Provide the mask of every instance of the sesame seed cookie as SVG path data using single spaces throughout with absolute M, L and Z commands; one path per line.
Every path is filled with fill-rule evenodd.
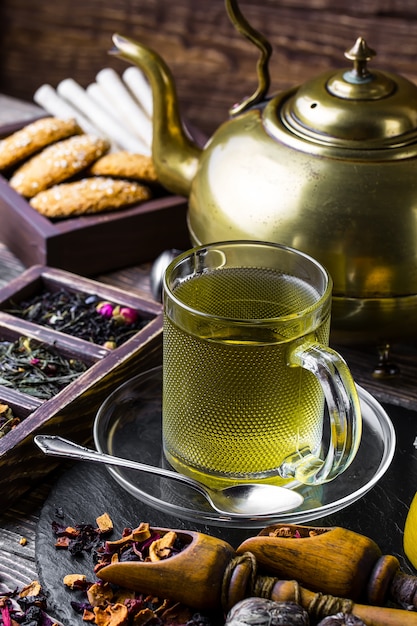
M 50 218 L 61 218 L 92 214 L 118 209 L 143 202 L 151 198 L 151 193 L 148 188 L 136 182 L 106 177 L 92 177 L 73 182 L 56 185 L 47 190 L 41 192 L 30 200 L 30 205 L 43 215 Z
M 107 154 L 94 162 L 88 172 L 94 175 L 110 176 L 142 181 L 150 183 L 155 183 L 158 179 L 152 158 L 148 156 L 136 153 L 131 153 L 127 151 L 121 151 Z
M 25 197 L 30 198 L 42 191 L 54 185 L 64 181 L 83 171 L 97 159 L 104 155 L 111 145 L 107 141 L 92 135 L 83 134 L 74 136 L 49 146 L 33 157 L 17 169 L 9 181 L 10 186 Z
M 54 117 L 46 117 L 29 124 L 0 141 L 0 171 L 8 169 L 29 158 L 47 146 L 58 141 L 83 132 L 77 123 L 75 119 L 61 119 Z

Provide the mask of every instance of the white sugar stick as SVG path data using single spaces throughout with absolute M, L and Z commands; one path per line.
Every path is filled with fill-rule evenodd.
M 132 128 L 140 138 L 151 148 L 152 142 L 152 122 L 141 107 L 137 103 L 128 90 L 116 71 L 110 68 L 103 68 L 96 76 L 96 81 L 103 89 L 107 94 L 110 101 L 114 106 L 114 116 L 125 125 Z
M 44 84 L 38 88 L 33 97 L 35 102 L 45 109 L 45 111 L 54 116 L 59 118 L 66 119 L 74 118 L 85 133 L 96 135 L 103 137 L 105 135 L 83 115 L 82 115 L 80 111 L 74 107 L 67 101 L 60 97 L 54 88 L 48 84 Z
M 95 101 L 97 105 L 101 107 L 110 115 L 114 118 L 114 107 L 109 100 L 106 92 L 98 83 L 94 82 L 87 86 L 86 90 L 88 95 Z
M 125 128 L 134 134 L 137 134 L 137 129 L 135 128 L 135 124 L 130 117 L 120 115 L 120 111 L 117 104 L 112 100 L 110 100 L 108 92 L 101 85 L 95 82 L 87 86 L 86 91 L 89 96 L 110 115 L 120 123 L 122 123 Z M 140 135 L 138 139 L 141 139 Z M 149 124 L 148 120 L 147 124 Z
M 116 120 L 111 116 L 90 97 L 87 93 L 75 80 L 69 78 L 60 82 L 57 88 L 58 94 L 67 100 L 80 110 L 85 115 L 111 140 L 115 142 L 121 149 L 150 155 L 150 148 L 143 142 L 139 138 L 134 136 L 128 131 Z
M 123 80 L 126 84 L 136 99 L 150 118 L 152 119 L 153 113 L 153 97 L 151 88 L 142 71 L 138 67 L 131 66 L 125 70 L 122 76 Z

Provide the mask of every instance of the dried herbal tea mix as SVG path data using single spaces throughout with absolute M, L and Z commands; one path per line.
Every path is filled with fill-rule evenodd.
M 9 405 L 5 403 L 0 400 L 0 438 L 7 434 L 9 432 L 19 423 L 20 423 L 20 419 L 14 415 L 13 411 Z
M 272 537 L 276 537 L 292 539 L 305 538 L 312 537 L 327 533 L 329 530 L 329 528 L 323 527 L 311 528 L 307 527 L 290 525 L 286 526 L 280 525 L 275 528 L 273 528 L 269 531 L 267 536 Z
M 8 309 L 7 312 L 26 320 L 82 339 L 100 345 L 104 345 L 110 348 L 119 346 L 139 331 L 149 320 L 141 318 L 134 309 L 124 306 L 101 300 L 97 295 L 93 295 L 61 289 L 55 292 L 45 291 Z
M 74 592 L 75 598 L 71 603 L 72 608 L 86 622 L 103 626 L 134 626 L 138 625 L 157 626 L 211 626 L 210 618 L 190 608 L 163 598 L 149 596 L 115 586 L 96 579 L 94 575 L 90 581 L 85 575 L 70 573 L 64 577 L 64 584 Z M 162 535 L 146 523 L 142 523 L 135 529 L 125 528 L 122 537 L 114 541 L 109 541 L 108 536 L 114 529 L 110 518 L 106 513 L 96 519 L 96 525 L 84 524 L 69 526 L 56 521 L 52 522 L 56 548 L 68 550 L 77 563 L 84 552 L 93 555 L 94 569 L 93 574 L 106 565 L 119 561 L 152 561 L 166 559 L 186 548 L 173 530 Z
M 5 585 L 0 582 L 0 626 L 57 626 L 57 622 L 52 620 L 47 613 L 47 603 L 46 598 L 38 581 L 33 581 L 19 591 L 16 589 L 10 590 Z
M 68 359 L 58 354 L 52 347 L 43 345 L 27 337 L 21 337 L 14 342 L 6 341 L 0 341 L 0 385 L 17 390 L 25 394 L 48 400 L 53 397 L 66 386 L 87 370 L 88 366 L 79 360 L 72 358 Z

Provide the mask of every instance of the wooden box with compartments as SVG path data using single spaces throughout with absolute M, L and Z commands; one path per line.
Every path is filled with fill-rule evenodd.
M 122 383 L 142 371 L 159 364 L 161 360 L 162 306 L 145 296 L 131 294 L 123 290 L 62 270 L 35 265 L 0 290 L 0 347 L 3 356 L 0 360 L 0 444 L 0 498 L 3 510 L 58 466 L 56 461 L 44 455 L 33 442 L 34 435 L 42 433 L 58 434 L 82 443 L 88 443 L 92 436 L 92 426 L 97 410 L 106 397 Z M 109 337 L 106 341 L 105 317 L 96 310 L 102 311 L 103 303 L 112 312 L 128 311 L 130 315 L 128 321 L 109 326 Z M 102 328 L 100 338 L 93 334 L 89 338 L 73 321 L 84 316 L 85 324 L 98 317 Z M 93 307 L 91 314 L 86 309 L 87 305 Z M 119 325 L 125 323 L 120 332 Z

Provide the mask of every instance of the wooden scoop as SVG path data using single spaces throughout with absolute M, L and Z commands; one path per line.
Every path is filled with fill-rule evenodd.
M 133 561 L 114 563 L 98 570 L 97 576 L 105 581 L 148 594 L 169 598 L 190 606 L 202 609 L 218 608 L 220 604 L 222 583 L 225 571 L 235 555 L 234 549 L 226 542 L 198 532 L 175 530 L 180 542 L 186 546 L 181 552 L 169 558 L 155 562 L 145 562 Z M 159 534 L 164 535 L 169 529 L 152 527 Z
M 255 556 L 259 568 L 267 573 L 287 579 L 294 579 L 311 589 L 363 601 L 370 604 L 381 605 L 386 604 L 389 599 L 402 606 L 412 605 L 417 609 L 417 578 L 401 572 L 398 558 L 390 555 L 383 555 L 377 544 L 367 537 L 340 527 L 324 528 L 286 524 L 277 524 L 265 528 L 258 535 L 243 542 L 237 549 L 237 555 L 249 551 Z
M 182 551 L 167 559 L 155 562 L 143 562 L 135 561 L 116 563 L 103 567 L 96 574 L 102 580 L 147 594 L 163 596 L 201 610 L 221 609 L 226 612 L 235 604 L 243 598 L 256 595 L 274 600 L 294 600 L 298 602 L 317 617 L 323 617 L 341 610 L 345 610 L 347 606 L 370 626 L 417 626 L 417 613 L 402 610 L 356 604 L 350 601 L 326 596 L 326 603 L 322 602 L 323 596 L 303 588 L 296 581 L 281 581 L 274 578 L 256 575 L 257 559 L 250 553 L 236 555 L 232 547 L 224 541 L 197 532 L 177 530 L 176 532 L 185 547 Z M 154 529 L 163 535 L 168 529 Z M 351 542 L 351 557 L 355 549 Z M 315 578 L 319 578 L 320 573 L 316 573 Z

